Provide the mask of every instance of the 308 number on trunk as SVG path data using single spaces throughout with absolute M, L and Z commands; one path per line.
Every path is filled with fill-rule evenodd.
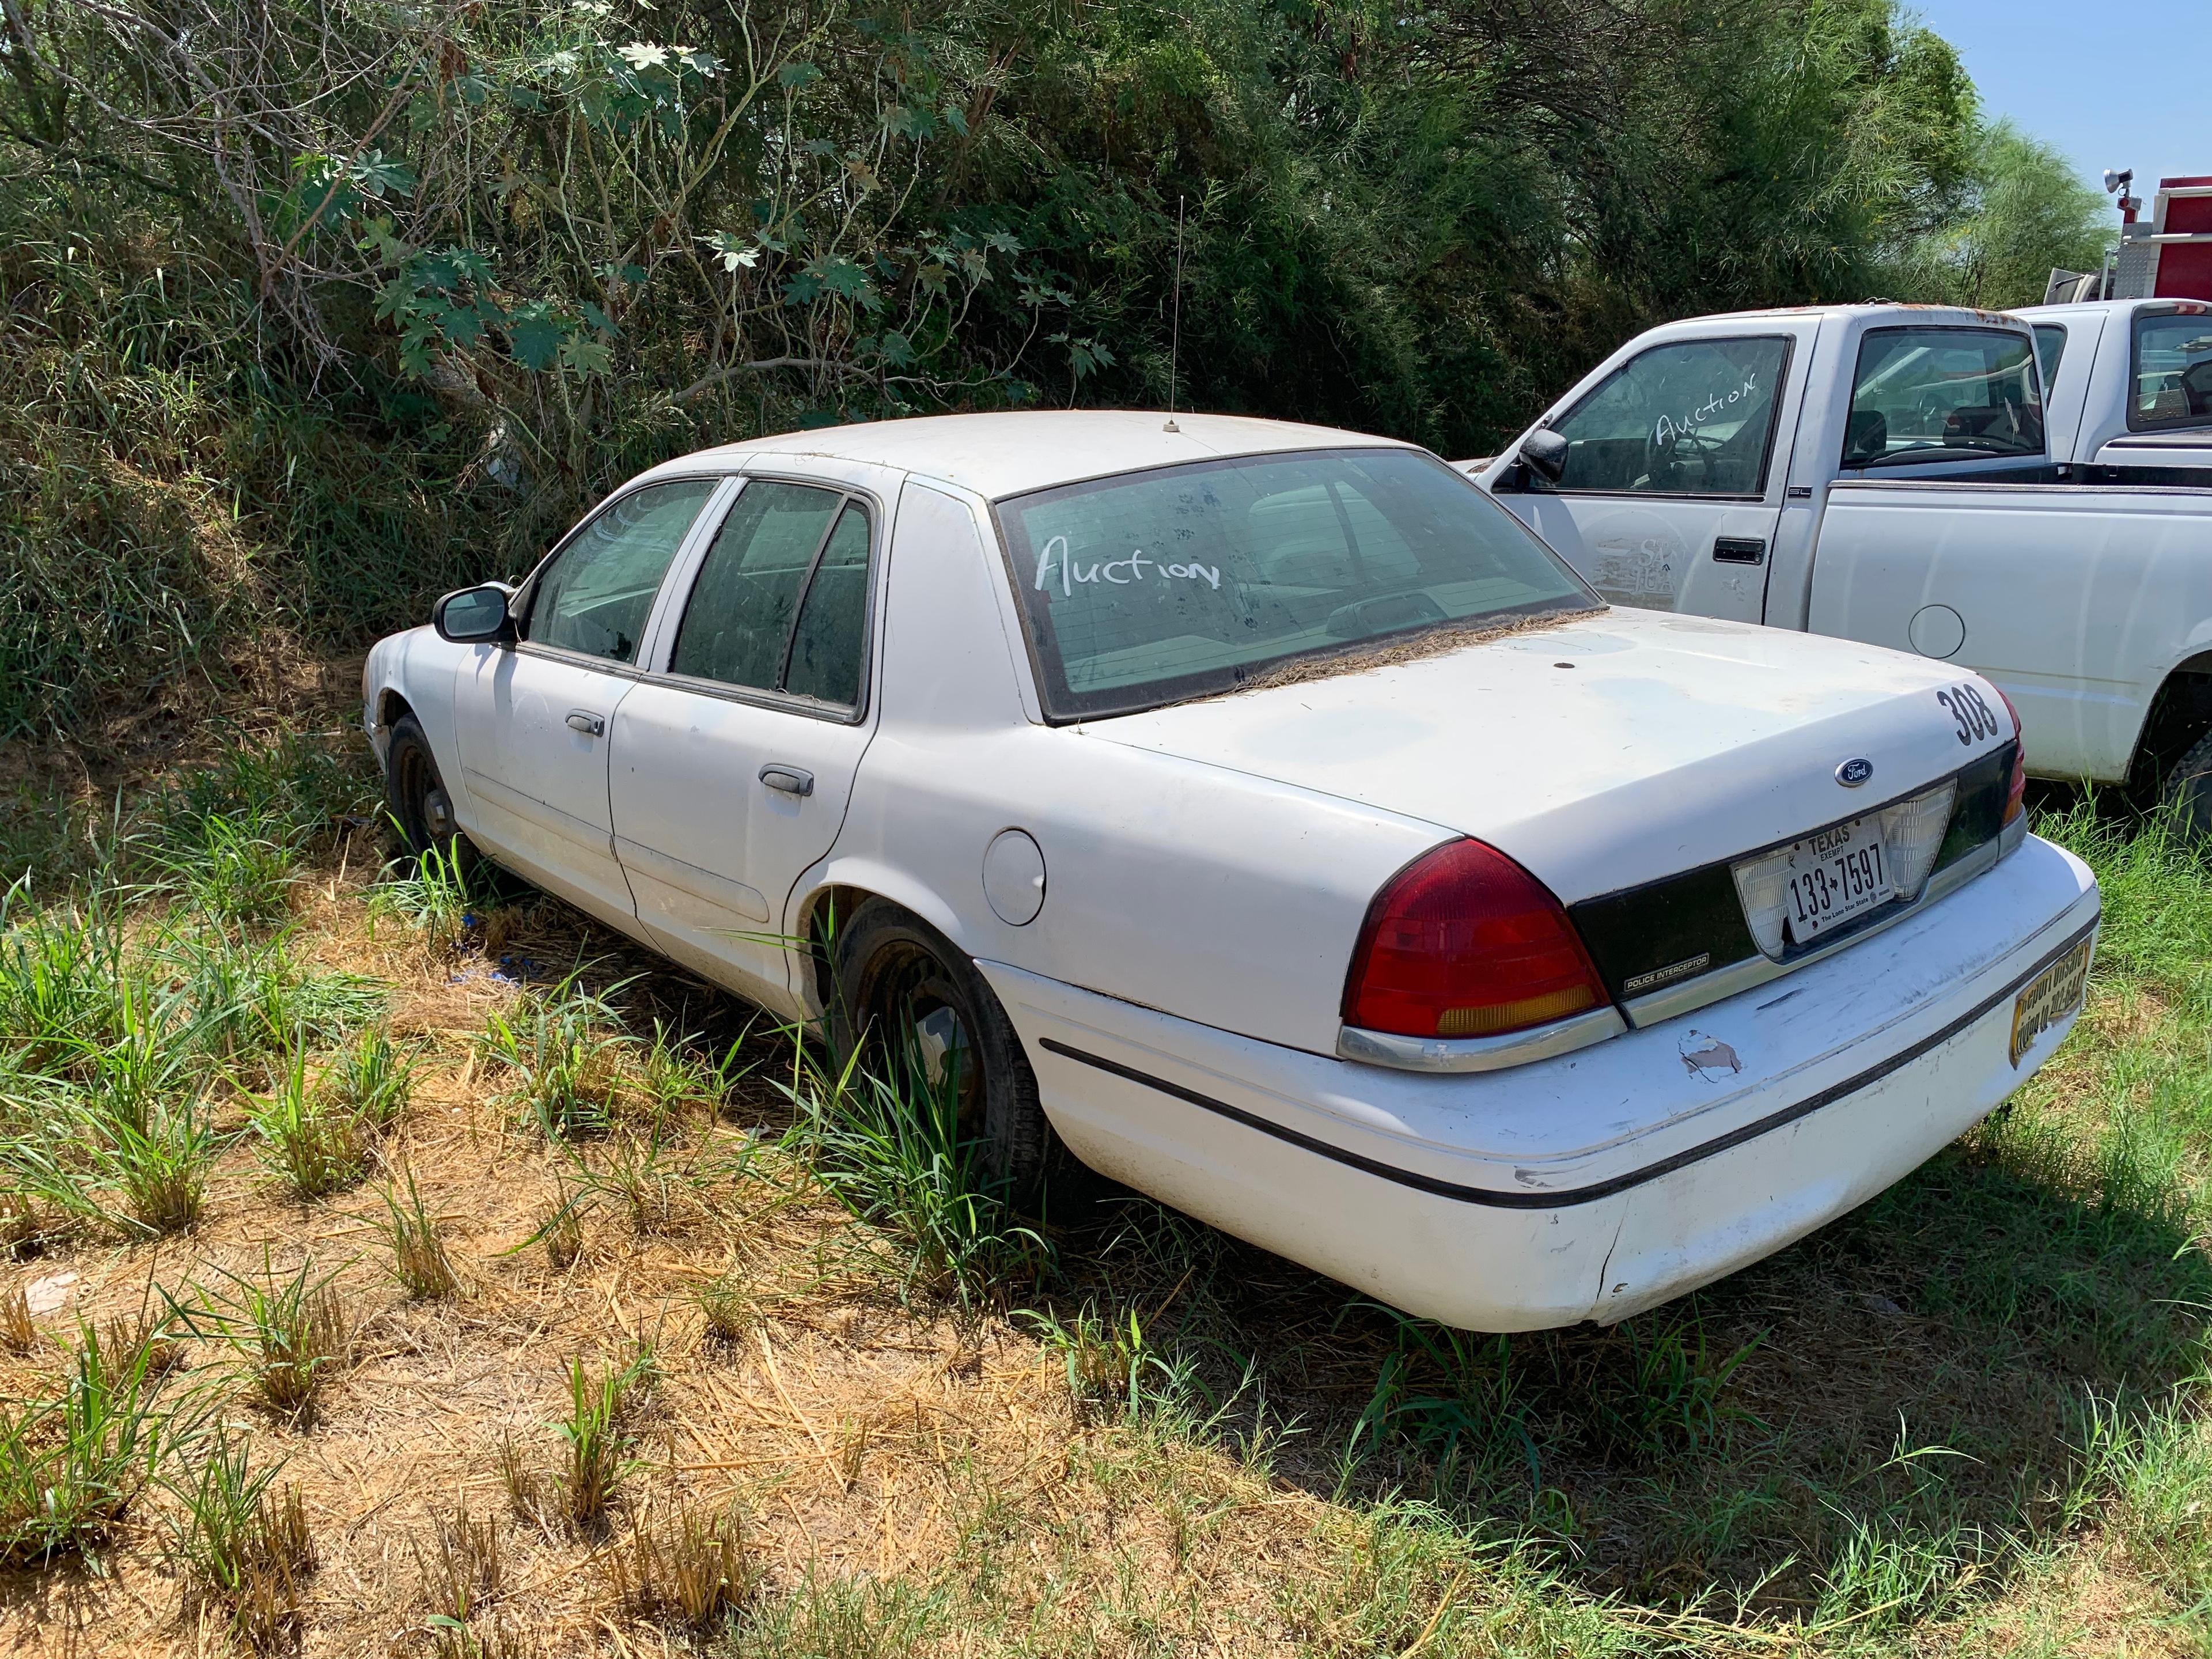
M 1958 740 L 1966 747 L 2001 734 L 2004 726 L 1977 688 L 1968 684 L 1960 684 L 1936 692 L 1936 698 L 1956 722 Z

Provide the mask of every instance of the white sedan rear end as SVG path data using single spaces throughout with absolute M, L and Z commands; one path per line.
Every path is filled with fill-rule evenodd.
M 2007 1097 L 2060 1041 L 2079 1008 L 2099 914 L 2088 871 L 2024 830 L 2017 723 L 1993 687 L 1943 665 L 1851 643 L 1606 606 L 1508 513 L 1425 451 L 1330 431 L 1225 417 L 1072 412 L 921 420 L 808 433 L 700 453 L 644 474 L 563 541 L 520 590 L 467 589 L 371 654 L 364 690 L 397 817 L 419 847 L 464 834 L 477 848 L 734 991 L 849 1045 L 903 1031 L 1025 1200 L 1069 1152 L 1090 1167 L 1411 1311 L 1483 1330 L 1615 1320 L 1754 1261 L 1881 1190 Z

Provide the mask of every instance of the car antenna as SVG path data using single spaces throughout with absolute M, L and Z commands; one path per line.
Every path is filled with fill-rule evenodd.
M 1176 406 L 1176 374 L 1179 354 L 1180 293 L 1183 257 L 1184 197 L 1179 193 L 1175 272 L 1171 301 L 1171 337 L 1169 415 L 1162 430 L 1170 433 L 1178 433 L 1180 429 L 1174 418 Z

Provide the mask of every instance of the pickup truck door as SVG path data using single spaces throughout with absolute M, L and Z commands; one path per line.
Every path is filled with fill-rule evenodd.
M 616 709 L 612 733 L 613 842 L 651 939 L 670 956 L 774 1011 L 795 1012 L 788 946 L 781 932 L 787 899 L 802 873 L 828 852 L 842 822 L 858 764 L 873 727 L 867 692 L 872 599 L 882 514 L 868 493 L 839 483 L 754 476 L 747 480 L 713 534 L 672 577 L 669 620 L 654 647 L 658 671 L 638 683 Z
M 2137 308 L 2129 319 L 2111 319 L 2099 356 L 2099 415 L 2079 446 L 2093 481 L 2196 488 L 2212 487 L 2212 307 L 2181 301 Z
M 608 731 L 615 712 L 635 684 L 635 662 L 658 591 L 717 480 L 684 479 L 635 489 L 611 501 L 567 539 L 535 575 L 520 605 L 520 641 L 511 649 L 485 647 L 456 683 L 456 738 L 471 836 L 546 888 L 610 921 L 628 925 L 635 913 L 631 896 L 613 854 L 608 793 Z
M 1556 485 L 1522 467 L 1519 489 L 1492 484 L 1498 495 L 1608 599 L 1625 605 L 1753 623 L 1764 621 L 1768 562 L 1782 501 L 1784 468 L 1773 453 L 1794 427 L 1802 393 L 1790 370 L 1810 337 L 1809 327 L 1760 321 L 1706 335 L 1655 343 L 1622 363 L 1547 425 L 1567 441 L 1567 459 Z

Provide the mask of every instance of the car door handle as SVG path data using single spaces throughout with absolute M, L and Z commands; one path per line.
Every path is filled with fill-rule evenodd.
M 602 716 L 586 710 L 570 710 L 566 717 L 566 723 L 570 728 L 585 734 L 596 737 L 604 735 L 605 722 Z
M 1754 565 L 1763 563 L 1766 550 L 1766 542 L 1762 538 L 1717 537 L 1713 544 L 1712 556 L 1716 562 Z
M 805 769 L 772 763 L 763 767 L 758 775 L 760 781 L 770 788 L 798 797 L 811 796 L 814 787 L 813 775 Z

